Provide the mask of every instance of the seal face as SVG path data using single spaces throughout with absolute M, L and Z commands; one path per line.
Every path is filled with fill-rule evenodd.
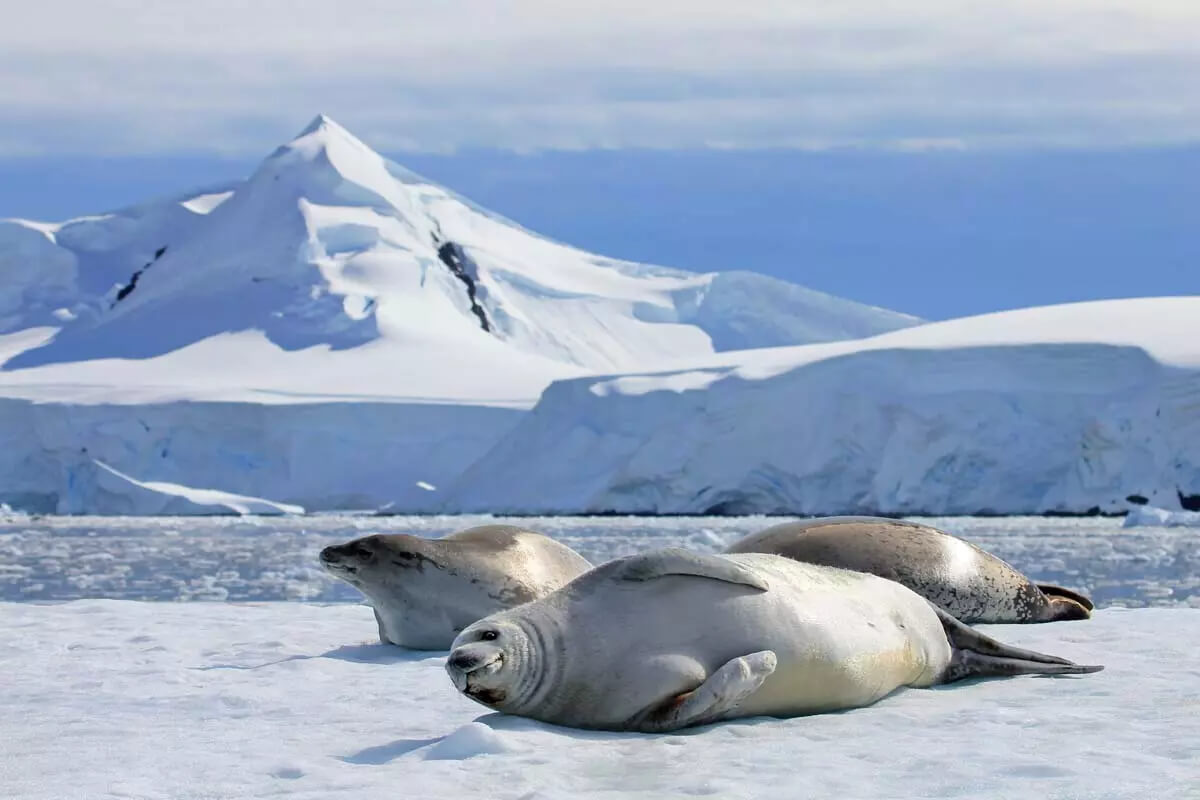
M 870 573 L 901 583 L 966 623 L 1023 623 L 1087 619 L 1094 605 L 1083 595 L 1054 585 L 1036 584 L 1007 563 L 972 544 L 926 525 L 900 520 L 866 517 L 830 517 L 780 524 L 741 539 L 726 549 L 725 553 L 773 553 L 799 561 Z
M 867 574 L 802 563 L 770 554 L 701 555 L 682 550 L 663 550 L 609 562 L 586 573 L 544 598 L 491 615 L 466 627 L 455 640 L 444 667 L 461 693 L 495 710 L 568 726 L 615 730 L 662 731 L 749 715 L 791 716 L 868 705 L 901 686 L 921 687 L 973 677 L 1031 674 L 1079 674 L 1100 669 L 1001 644 L 964 625 L 898 583 Z
M 488 614 L 545 596 L 592 566 L 573 550 L 545 536 L 513 526 L 487 525 L 461 531 L 441 539 L 426 539 L 405 534 L 376 534 L 322 549 L 318 560 L 329 573 L 362 591 L 374 609 L 381 641 L 415 649 L 446 649 L 464 627 Z
M 520 659 L 521 650 L 528 650 L 528 643 L 519 627 L 498 621 L 494 624 L 477 627 L 470 639 L 461 643 L 448 658 L 446 666 L 448 674 L 459 691 L 485 705 L 494 707 L 505 704 L 510 693 L 507 683 L 509 676 L 503 674 L 507 661 Z

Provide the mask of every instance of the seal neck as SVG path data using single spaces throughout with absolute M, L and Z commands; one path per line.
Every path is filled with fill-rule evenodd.
M 526 709 L 543 711 L 551 705 L 564 668 L 565 658 L 561 645 L 563 641 L 561 624 L 555 615 L 540 609 L 525 608 L 520 616 L 511 620 L 524 634 L 520 655 L 522 662 L 520 678 L 511 695 L 512 699 L 508 712 L 520 714 Z

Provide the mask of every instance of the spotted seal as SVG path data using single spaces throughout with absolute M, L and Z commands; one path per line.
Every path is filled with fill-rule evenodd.
M 768 552 L 801 561 L 871 573 L 903 584 L 966 623 L 1024 623 L 1087 619 L 1094 606 L 1085 595 L 1050 584 L 1036 584 L 1002 560 L 963 540 L 923 524 L 894 519 L 865 517 L 829 517 L 783 523 L 745 537 L 727 548 L 726 553 Z

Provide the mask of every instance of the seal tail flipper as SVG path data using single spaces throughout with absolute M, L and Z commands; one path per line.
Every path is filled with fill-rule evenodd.
M 1093 602 L 1084 595 L 1065 588 L 1049 584 L 1038 584 L 1038 589 L 1046 596 L 1049 603 L 1046 621 L 1059 621 L 1085 619 L 1089 618 L 1094 607 Z
M 1094 605 L 1090 598 L 1082 594 L 1066 588 L 1051 584 L 1037 584 L 1038 588 L 1045 594 L 1055 597 L 1062 597 L 1073 601 L 1084 607 L 1088 612 L 1094 610 Z
M 773 651 L 765 650 L 732 659 L 724 664 L 693 691 L 674 697 L 631 720 L 626 728 L 644 732 L 665 732 L 685 727 L 710 723 L 721 719 L 757 690 L 777 666 L 777 658 Z
M 1103 666 L 1080 665 L 1063 658 L 1003 644 L 962 623 L 947 613 L 935 607 L 953 651 L 952 659 L 941 679 L 945 683 L 974 677 L 1007 676 L 1026 674 L 1085 674 L 1102 670 Z
M 1030 674 L 1054 675 L 1069 674 L 1085 674 L 1100 671 L 1104 668 L 1098 665 L 1059 664 L 1015 658 L 979 654 L 973 651 L 956 649 L 950 663 L 942 677 L 942 682 L 947 683 L 970 678 L 1010 676 Z

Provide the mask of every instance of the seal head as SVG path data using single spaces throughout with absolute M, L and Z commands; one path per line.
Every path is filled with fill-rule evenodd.
M 319 555 L 320 564 L 332 575 L 359 589 L 373 606 L 381 641 L 416 649 L 446 649 L 461 630 L 482 617 L 544 596 L 590 568 L 590 564 L 568 547 L 542 535 L 512 526 L 488 525 L 459 532 L 442 539 L 427 539 L 406 534 L 375 534 L 324 548 Z
M 519 626 L 497 618 L 490 618 L 487 622 L 471 626 L 456 639 L 445 666 L 452 681 L 459 691 L 484 705 L 500 710 L 510 706 L 525 659 L 523 655 L 529 651 L 528 637 Z

